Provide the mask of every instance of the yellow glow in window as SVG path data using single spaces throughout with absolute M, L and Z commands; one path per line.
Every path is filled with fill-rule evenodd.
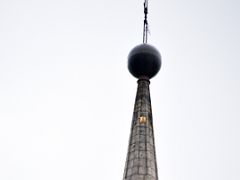
M 147 121 L 147 117 L 143 116 L 140 116 L 139 119 L 140 124 L 145 124 Z

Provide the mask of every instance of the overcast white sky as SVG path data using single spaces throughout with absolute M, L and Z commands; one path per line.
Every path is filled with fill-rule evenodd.
M 100 0 L 38 0 L 0 0 L 0 180 L 91 180 L 95 179 L 108 180 L 121 180 L 125 162 L 134 102 L 137 85 L 136 80 L 128 72 L 126 63 L 129 51 L 142 40 L 143 0 Z M 151 82 L 151 89 L 159 180 L 240 180 L 240 74 L 239 70 L 240 62 L 240 4 L 238 0 L 149 0 L 149 19 L 151 35 L 148 41 L 158 48 L 162 55 L 162 68 L 159 73 Z

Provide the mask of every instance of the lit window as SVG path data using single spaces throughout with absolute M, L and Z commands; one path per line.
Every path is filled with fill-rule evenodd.
M 140 116 L 139 119 L 140 124 L 146 124 L 147 120 L 147 117 L 143 116 Z

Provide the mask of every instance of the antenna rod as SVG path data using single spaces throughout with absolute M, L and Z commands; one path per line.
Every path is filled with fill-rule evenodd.
M 147 18 L 148 10 L 148 0 L 145 0 L 144 5 L 144 20 L 143 35 L 143 43 L 147 43 L 148 33 L 149 29 L 148 28 L 148 22 Z

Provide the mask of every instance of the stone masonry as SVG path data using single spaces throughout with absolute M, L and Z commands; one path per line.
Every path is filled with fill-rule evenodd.
M 158 179 L 155 148 L 153 127 L 151 104 L 149 87 L 150 81 L 144 78 L 140 78 L 138 81 L 138 86 L 134 109 L 130 136 L 127 157 L 125 167 L 123 180 L 158 180 Z

